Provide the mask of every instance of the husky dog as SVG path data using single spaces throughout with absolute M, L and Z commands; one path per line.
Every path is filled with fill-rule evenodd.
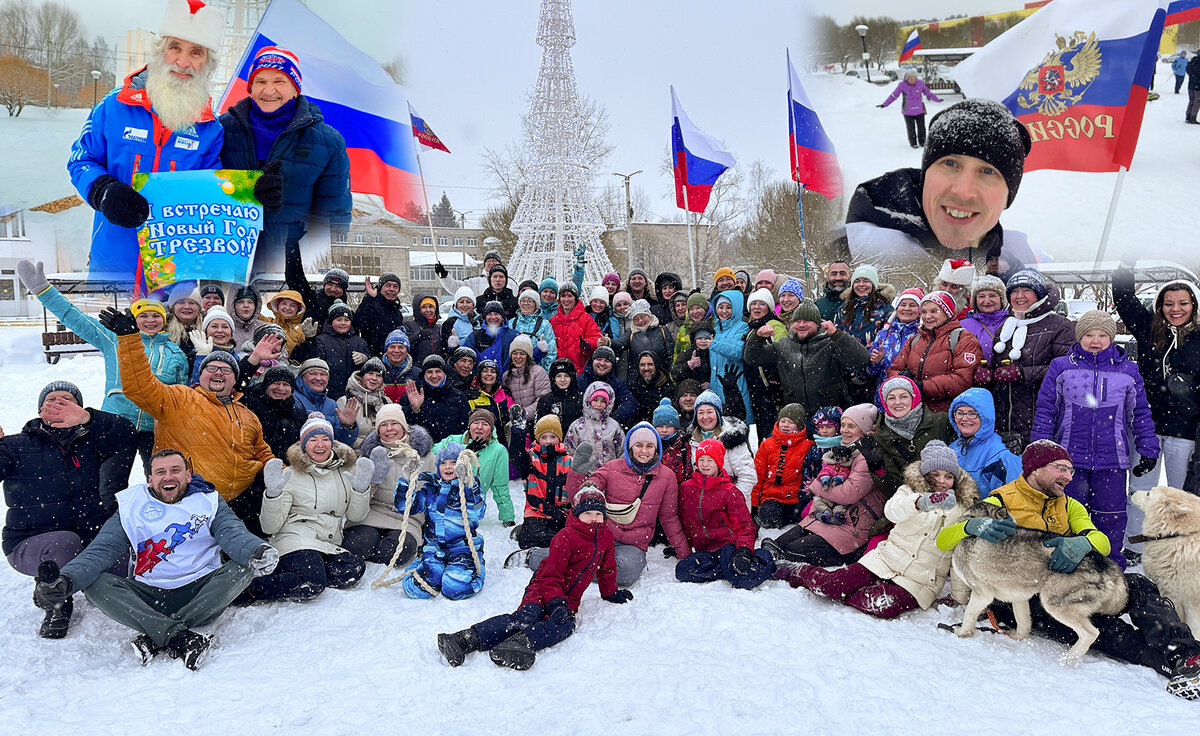
M 1142 534 L 1129 538 L 1133 542 L 1144 541 L 1142 562 L 1145 573 L 1158 587 L 1162 595 L 1171 600 L 1177 610 L 1180 619 L 1187 623 L 1194 635 L 1200 634 L 1200 497 L 1174 488 L 1160 486 L 1148 491 L 1132 493 L 1132 503 L 1145 512 Z
M 964 621 L 957 631 L 959 637 L 971 637 L 976 633 L 975 622 L 986 607 L 994 600 L 1010 602 L 1017 626 L 1012 638 L 1024 640 L 1030 633 L 1032 624 L 1028 601 L 1038 594 L 1045 612 L 1077 633 L 1078 641 L 1065 653 L 1064 664 L 1076 664 L 1098 637 L 1099 632 L 1089 619 L 1094 614 L 1120 615 L 1128 602 L 1128 585 L 1117 564 L 1099 554 L 1089 553 L 1071 574 L 1052 572 L 1048 567 L 1052 550 L 1042 543 L 1059 535 L 1049 532 L 1018 527 L 1011 537 L 996 544 L 970 536 L 958 544 L 953 553 L 952 562 L 955 571 L 972 590 L 964 614 Z M 968 511 L 968 517 L 1008 518 L 1007 509 L 980 501 Z

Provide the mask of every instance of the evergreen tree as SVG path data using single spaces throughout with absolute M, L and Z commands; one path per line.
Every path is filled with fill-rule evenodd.
M 446 193 L 443 192 L 441 199 L 431 210 L 429 214 L 432 221 L 433 226 L 439 228 L 458 228 L 460 224 L 457 218 Z

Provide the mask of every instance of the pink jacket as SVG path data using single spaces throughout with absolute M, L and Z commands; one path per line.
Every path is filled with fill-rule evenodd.
M 678 489 L 676 477 L 672 470 L 660 463 L 646 476 L 651 478 L 636 515 L 629 524 L 620 525 L 609 519 L 606 524 L 612 532 L 616 543 L 634 546 L 646 551 L 655 531 L 655 521 L 660 522 L 679 559 L 685 558 L 691 551 L 678 514 Z M 644 476 L 636 474 L 622 457 L 605 463 L 588 478 L 605 492 L 609 504 L 616 506 L 632 503 L 641 493 Z
M 825 524 L 811 514 L 800 523 L 802 527 L 822 537 L 840 553 L 844 555 L 865 545 L 869 539 L 872 526 L 882 516 L 885 500 L 881 492 L 875 488 L 867 463 L 860 453 L 855 449 L 848 478 L 842 484 L 823 489 L 819 478 L 814 478 L 806 488 L 809 492 L 830 502 L 847 507 L 847 521 L 839 525 Z

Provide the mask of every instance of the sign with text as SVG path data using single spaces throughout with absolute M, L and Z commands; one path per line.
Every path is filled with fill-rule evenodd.
M 180 281 L 203 279 L 239 283 L 246 283 L 263 222 L 263 209 L 254 196 L 254 185 L 261 171 L 219 169 L 135 174 L 132 184 L 150 203 L 150 215 L 138 233 L 141 266 L 148 289 L 152 291 Z

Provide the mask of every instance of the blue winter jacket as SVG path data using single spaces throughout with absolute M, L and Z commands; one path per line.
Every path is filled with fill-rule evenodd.
M 1188 63 L 1187 59 L 1181 56 L 1176 56 L 1172 61 L 1171 65 L 1172 71 L 1175 76 L 1184 76 L 1186 73 L 1186 68 Z
M 311 216 L 327 218 L 332 229 L 343 230 L 349 226 L 352 205 L 349 163 L 345 141 L 338 131 L 324 122 L 321 110 L 307 98 L 302 95 L 296 98 L 296 107 L 292 120 L 273 144 L 268 161 L 280 161 L 283 181 L 283 205 L 278 212 L 264 211 L 264 227 L 258 247 L 278 247 L 298 243 Z M 231 107 L 218 118 L 224 130 L 224 140 L 220 150 L 221 163 L 224 168 L 252 170 L 261 169 L 266 162 L 260 162 L 256 154 L 250 119 L 251 98 L 246 97 Z
M 869 352 L 882 351 L 883 357 L 878 363 L 869 363 L 865 369 L 866 374 L 877 379 L 876 394 L 880 385 L 886 380 L 887 369 L 899 354 L 903 346 L 918 330 L 920 323 L 919 319 L 905 324 L 893 318 L 880 329 L 874 340 L 868 347 Z
M 209 108 L 205 108 L 203 118 L 190 131 L 174 132 L 164 127 L 154 113 L 144 87 L 146 73 L 144 68 L 126 78 L 121 88 L 111 91 L 91 112 L 72 148 L 67 164 L 72 184 L 86 202 L 93 183 L 101 176 L 108 174 L 129 185 L 134 173 L 214 169 L 220 168 L 223 131 Z M 137 270 L 139 251 L 135 229 L 118 227 L 97 210 L 94 219 L 89 266 L 89 274 L 104 274 L 132 280 Z
M 357 421 L 352 428 L 345 428 L 337 416 L 337 403 L 324 393 L 316 393 L 304 380 L 297 378 L 293 396 L 306 413 L 320 412 L 334 428 L 334 439 L 348 445 L 352 445 L 358 437 Z
M 737 381 L 745 406 L 747 425 L 754 422 L 748 386 L 746 381 L 743 354 L 745 346 L 745 337 L 749 330 L 747 323 L 742 320 L 744 295 L 736 289 L 722 292 L 714 299 L 714 321 L 715 333 L 709 349 L 710 367 L 710 389 L 720 396 L 723 404 L 728 404 L 729 400 L 726 396 L 720 378 L 728 368 L 741 373 Z M 732 317 L 726 321 L 715 317 L 715 305 L 722 299 L 728 299 L 733 307 Z
M 460 345 L 470 348 L 476 352 L 478 361 L 489 359 L 499 363 L 501 375 L 508 369 L 509 359 L 509 349 L 512 342 L 519 333 L 507 325 L 502 323 L 499 334 L 494 337 L 487 335 L 486 326 L 482 325 L 471 333 Z
M 83 313 L 56 288 L 51 285 L 36 297 L 65 326 L 101 352 L 105 368 L 105 396 L 100 410 L 126 418 L 140 431 L 153 431 L 154 419 L 123 395 L 116 354 L 117 346 L 116 335 L 100 324 L 98 320 Z M 141 333 L 141 338 L 153 373 L 164 384 L 186 384 L 189 378 L 187 357 L 179 346 L 170 340 L 164 331 L 153 335 Z
M 980 498 L 984 498 L 992 491 L 1016 479 L 1022 472 L 1021 459 L 1007 448 L 1003 440 L 995 431 L 995 410 L 993 397 L 985 388 L 969 388 L 952 401 L 949 411 L 952 425 L 959 438 L 953 443 L 960 468 L 967 472 L 978 485 Z M 980 418 L 980 427 L 972 437 L 964 438 L 953 419 L 954 413 L 960 407 L 968 407 L 975 410 Z
M 1052 360 L 1039 390 L 1031 435 L 1031 440 L 1052 439 L 1067 449 L 1076 467 L 1093 470 L 1121 470 L 1130 468 L 1129 435 L 1132 431 L 1135 448 L 1142 457 L 1158 457 L 1160 450 L 1141 375 L 1135 363 L 1127 358 L 1123 349 L 1115 344 L 1096 354 L 1089 353 L 1076 343 L 1066 355 Z
M 534 345 L 533 361 L 541 365 L 547 372 L 557 356 L 557 347 L 556 338 L 549 318 L 543 316 L 540 310 L 533 315 L 519 314 L 509 322 L 509 326 L 518 332 L 529 336 Z M 538 340 L 546 342 L 549 350 L 544 353 L 537 348 Z

